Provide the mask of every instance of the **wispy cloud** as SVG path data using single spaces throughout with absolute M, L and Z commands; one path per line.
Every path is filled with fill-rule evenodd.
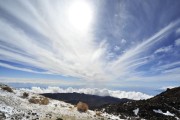
M 159 66 L 160 69 L 168 69 L 173 68 L 177 66 L 180 66 L 180 61 L 176 62 L 175 62 L 164 65 Z
M 2 60 L 23 65 L 24 68 L 5 63 L 0 62 L 0 66 L 6 67 L 12 69 L 20 70 L 30 72 L 46 74 L 56 74 L 60 75 L 77 77 L 78 78 L 89 81 L 95 80 L 99 81 L 103 81 L 134 78 L 132 75 L 136 74 L 136 69 L 141 66 L 147 63 L 149 57 L 144 55 L 145 52 L 149 50 L 152 46 L 161 41 L 168 35 L 176 30 L 176 26 L 180 24 L 180 19 L 172 22 L 147 39 L 140 43 L 135 46 L 131 46 L 126 52 L 120 55 L 116 55 L 116 59 L 106 59 L 111 53 L 109 49 L 110 44 L 105 41 L 97 42 L 94 33 L 93 26 L 88 29 L 89 30 L 83 32 L 79 32 L 72 27 L 69 23 L 67 19 L 66 6 L 68 6 L 69 2 L 61 1 L 56 1 L 53 3 L 49 1 L 18 1 L 18 0 L 10 4 L 6 3 L 10 1 L 1 1 L 0 6 L 9 16 L 14 17 L 14 21 L 2 16 L 0 19 L 0 28 L 0 60 Z M 25 67 L 26 65 L 45 70 L 47 72 L 41 72 Z M 158 51 L 167 51 L 165 48 Z M 124 39 L 123 43 L 127 43 Z
M 175 44 L 176 46 L 180 46 L 180 38 L 176 40 L 175 39 Z
M 164 53 L 168 52 L 172 50 L 172 45 L 168 45 L 170 46 L 163 47 L 158 49 L 154 52 L 155 54 L 160 53 Z
M 180 35 L 180 29 L 179 27 L 176 31 L 176 35 Z

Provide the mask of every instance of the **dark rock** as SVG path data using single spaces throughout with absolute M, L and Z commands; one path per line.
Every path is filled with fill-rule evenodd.
M 6 118 L 5 114 L 0 111 L 0 120 L 5 120 Z
M 8 86 L 4 86 L 3 88 L 2 86 L 2 90 L 9 92 L 13 92 L 12 88 L 11 88 Z
M 64 120 L 62 118 L 58 118 L 55 120 Z
M 27 98 L 29 95 L 29 93 L 25 92 L 24 92 L 22 97 L 25 98 Z

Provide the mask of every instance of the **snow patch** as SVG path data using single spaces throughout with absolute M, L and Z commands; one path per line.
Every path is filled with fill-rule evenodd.
M 120 117 L 112 114 L 109 114 L 105 112 L 105 113 L 102 114 L 102 116 L 106 116 L 107 118 L 111 118 L 111 120 L 123 120 L 125 119 L 120 119 Z
M 139 109 L 138 107 L 137 109 L 133 110 L 134 114 L 137 115 L 138 115 Z
M 174 116 L 174 114 L 173 114 L 168 111 L 165 113 L 161 112 L 163 111 L 159 109 L 157 110 L 152 110 L 156 113 L 163 114 L 163 115 L 170 116 Z

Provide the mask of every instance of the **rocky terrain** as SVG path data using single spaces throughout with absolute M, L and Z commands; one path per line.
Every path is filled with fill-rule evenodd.
M 113 104 L 106 105 L 101 107 L 101 111 L 102 111 L 106 112 L 110 114 L 119 115 L 121 119 L 131 119 L 135 120 L 138 119 L 157 120 L 180 120 L 180 87 L 175 87 L 177 88 L 168 89 L 160 94 L 156 96 L 146 100 L 133 101 L 125 103 Z
M 98 108 L 102 106 L 107 104 L 120 103 L 124 103 L 129 101 L 133 101 L 125 98 L 121 99 L 113 97 L 107 96 L 102 96 L 92 95 L 80 93 L 46 93 L 44 94 L 40 94 L 46 97 L 58 100 L 61 100 L 71 104 L 75 105 L 80 101 L 87 103 L 89 105 L 89 109 L 93 110 Z
M 115 120 L 119 120 L 119 117 L 105 113 L 102 113 L 98 111 L 93 111 L 86 108 L 85 112 L 79 111 L 78 111 L 77 107 L 68 103 L 66 103 L 62 101 L 50 99 L 40 95 L 33 93 L 21 90 L 17 90 L 5 85 L 1 84 L 0 85 L 0 120 L 106 120 L 110 119 Z

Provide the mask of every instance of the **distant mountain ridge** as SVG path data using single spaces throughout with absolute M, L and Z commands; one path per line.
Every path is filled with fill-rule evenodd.
M 117 103 L 124 103 L 129 101 L 133 101 L 132 100 L 124 98 L 122 99 L 117 98 L 108 96 L 102 96 L 92 95 L 81 93 L 77 93 L 73 92 L 75 93 L 48 93 L 40 94 L 46 97 L 58 100 L 61 100 L 65 102 L 70 103 L 75 105 L 80 101 L 84 102 L 88 104 L 90 109 L 95 109 L 101 107 L 103 105 Z

